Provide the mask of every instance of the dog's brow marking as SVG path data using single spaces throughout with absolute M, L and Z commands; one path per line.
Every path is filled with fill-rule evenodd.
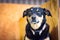
M 38 11 L 40 9 L 35 10 Z
M 33 10 L 32 8 L 31 10 Z

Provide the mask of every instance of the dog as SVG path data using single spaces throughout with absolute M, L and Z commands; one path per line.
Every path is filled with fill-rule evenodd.
M 52 16 L 49 10 L 45 9 L 46 8 L 36 7 L 32 7 L 27 9 L 23 12 L 23 17 L 25 17 L 26 15 L 28 24 L 26 26 L 26 34 L 24 38 L 24 40 L 50 40 L 50 36 L 49 33 L 50 35 L 49 30 L 49 26 L 46 22 L 46 15 L 49 16 L 51 16 L 52 18 Z

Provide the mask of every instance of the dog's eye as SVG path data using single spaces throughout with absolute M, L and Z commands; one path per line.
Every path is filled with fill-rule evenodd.
M 42 13 L 40 12 L 37 13 L 38 16 L 42 16 Z
M 33 13 L 29 12 L 29 16 L 30 15 Z
M 41 12 L 38 12 L 39 15 L 41 15 Z
M 29 12 L 28 15 L 31 16 L 32 14 L 33 13 Z

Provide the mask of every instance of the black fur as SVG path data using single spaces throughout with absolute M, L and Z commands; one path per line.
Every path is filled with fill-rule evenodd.
M 33 35 L 33 33 L 32 33 L 30 24 L 27 24 L 26 29 L 26 36 L 31 40 L 43 40 L 48 37 L 49 37 L 49 26 L 50 25 L 46 24 L 46 28 L 45 29 L 42 33 L 41 35 Z M 33 30 L 35 31 L 40 31 L 41 29 L 40 27 L 40 30 Z M 38 32 L 38 33 L 39 33 L 40 32 Z
M 43 40 L 48 37 L 49 37 L 49 26 L 46 22 L 46 21 L 45 17 L 43 21 L 44 22 L 42 22 L 40 27 L 38 29 L 34 30 L 31 26 L 28 20 L 27 21 L 28 23 L 26 27 L 26 36 L 31 40 Z M 38 35 L 33 35 L 32 31 L 31 30 L 31 29 L 36 33 L 35 31 L 39 31 L 42 29 L 45 23 L 46 23 L 46 28 L 45 28 L 41 34 L 42 35 L 36 34 Z M 38 33 L 40 32 L 36 32 Z
M 35 14 L 39 16 L 43 15 L 52 16 L 49 10 L 48 10 L 44 8 L 36 7 L 32 7 L 28 9 L 23 12 L 23 17 L 28 16 L 32 16 L 30 15 Z M 36 11 L 36 9 L 39 9 L 39 11 Z M 41 14 L 39 13 L 36 12 L 41 12 Z M 32 8 L 33 10 L 34 11 L 31 10 Z M 29 13 L 30 12 L 32 13 Z

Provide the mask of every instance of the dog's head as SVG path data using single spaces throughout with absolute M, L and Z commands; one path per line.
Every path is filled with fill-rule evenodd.
M 39 26 L 38 25 L 40 26 L 44 20 L 45 22 L 46 20 L 45 16 L 47 15 L 48 16 L 52 16 L 49 10 L 48 10 L 44 8 L 36 7 L 32 7 L 28 9 L 23 12 L 23 17 L 27 16 L 27 18 L 28 22 L 32 25 L 30 26 L 34 25 L 37 26 L 35 25 Z M 36 27 L 31 27 L 36 29 L 39 27 L 37 27 L 35 28 Z

